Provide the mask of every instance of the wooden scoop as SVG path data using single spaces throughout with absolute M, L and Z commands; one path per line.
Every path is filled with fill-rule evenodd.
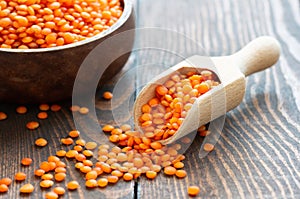
M 161 140 L 161 143 L 165 144 L 169 144 L 190 133 L 199 127 L 223 115 L 227 112 L 238 106 L 243 99 L 246 85 L 245 77 L 259 71 L 266 69 L 276 63 L 280 54 L 280 46 L 277 40 L 268 36 L 263 36 L 253 40 L 246 46 L 235 54 L 229 56 L 213 57 L 210 58 L 196 55 L 188 58 L 187 59 L 172 67 L 156 77 L 142 89 L 137 98 L 134 105 L 134 119 L 135 127 L 141 131 L 139 119 L 142 113 L 141 110 L 142 105 L 146 104 L 149 100 L 155 96 L 155 89 L 158 84 L 161 84 L 168 80 L 171 75 L 178 73 L 185 74 L 190 71 L 198 71 L 198 73 L 204 70 L 209 70 L 215 74 L 216 74 L 221 84 L 211 89 L 211 90 L 197 98 L 197 99 L 188 113 L 181 126 L 173 136 L 165 140 Z

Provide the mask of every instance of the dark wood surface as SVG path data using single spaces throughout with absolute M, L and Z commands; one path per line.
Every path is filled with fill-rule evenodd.
M 161 173 L 155 180 L 147 180 L 144 176 L 133 182 L 125 182 L 121 181 L 116 185 L 101 189 L 87 190 L 84 186 L 83 175 L 73 169 L 74 162 L 64 160 L 70 168 L 68 178 L 62 185 L 69 180 L 74 179 L 80 181 L 81 187 L 78 191 L 68 192 L 63 198 L 188 198 L 187 187 L 194 184 L 199 185 L 201 189 L 200 198 L 300 198 L 300 192 L 300 111 L 299 79 L 300 73 L 299 67 L 300 37 L 300 20 L 299 1 L 293 0 L 288 1 L 272 0 L 265 1 L 251 0 L 241 1 L 235 0 L 213 1 L 195 0 L 140 0 L 135 3 L 137 28 L 152 27 L 170 29 L 161 33 L 155 30 L 137 32 L 136 39 L 137 46 L 145 46 L 149 45 L 166 47 L 162 49 L 144 49 L 134 51 L 122 74 L 120 74 L 100 91 L 113 89 L 123 74 L 131 74 L 129 82 L 133 82 L 120 96 L 115 98 L 114 109 L 127 105 L 126 99 L 133 99 L 140 88 L 156 74 L 180 60 L 176 53 L 183 56 L 206 53 L 206 55 L 215 56 L 226 55 L 234 53 L 251 40 L 260 35 L 271 35 L 278 39 L 282 48 L 282 53 L 279 62 L 272 68 L 254 75 L 247 78 L 247 88 L 244 100 L 237 108 L 227 114 L 223 131 L 214 151 L 201 160 L 198 156 L 202 139 L 197 137 L 190 148 L 186 151 L 185 169 L 189 177 L 180 180 L 174 177 L 167 177 Z M 38 112 L 38 105 L 27 105 L 29 112 L 25 115 L 16 114 L 15 109 L 19 104 L 0 104 L 0 111 L 8 113 L 8 119 L 0 122 L 0 177 L 12 177 L 18 171 L 25 171 L 28 175 L 27 182 L 33 183 L 36 189 L 34 193 L 29 196 L 20 195 L 18 191 L 22 183 L 13 182 L 8 193 L 0 194 L 0 198 L 41 198 L 45 192 L 38 187 L 39 180 L 33 176 L 33 171 L 46 157 L 62 147 L 59 140 L 75 127 L 72 115 L 68 108 L 71 102 L 59 102 L 64 108 L 58 113 L 49 112 L 49 119 L 40 121 L 41 126 L 37 130 L 31 131 L 26 129 L 25 125 L 28 121 L 35 120 Z M 109 102 L 98 98 L 96 102 L 97 113 L 100 124 L 114 123 Z M 109 143 L 107 136 L 100 132 L 86 132 L 82 135 L 87 139 L 94 139 L 100 143 Z M 49 143 L 47 147 L 41 148 L 34 147 L 34 140 L 39 137 L 44 137 L 48 139 Z M 21 167 L 20 160 L 24 157 L 30 157 L 34 159 L 33 165 L 29 167 Z M 120 122 L 130 121 L 130 116 L 120 109 L 117 113 Z M 79 116 L 79 123 L 84 126 L 86 116 Z M 192 40 L 202 45 L 202 49 Z M 183 39 L 182 34 L 188 38 Z

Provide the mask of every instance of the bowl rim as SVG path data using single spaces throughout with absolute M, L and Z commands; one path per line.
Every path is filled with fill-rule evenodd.
M 73 48 L 87 44 L 95 41 L 105 37 L 120 28 L 128 19 L 133 11 L 132 8 L 133 8 L 133 4 L 132 0 L 121 0 L 123 3 L 124 9 L 123 7 L 123 12 L 121 16 L 112 26 L 96 35 L 85 39 L 80 41 L 65 45 L 52 47 L 46 48 L 38 48 L 26 49 L 6 48 L 0 48 L 0 52 L 24 53 L 30 53 L 47 52 L 56 51 Z

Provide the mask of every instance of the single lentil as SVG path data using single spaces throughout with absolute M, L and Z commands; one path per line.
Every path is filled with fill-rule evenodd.
M 0 112 L 0 121 L 3 120 L 7 119 L 7 114 L 3 112 Z
M 45 198 L 48 199 L 57 199 L 59 197 L 58 194 L 53 191 L 49 191 L 51 192 L 47 192 L 45 195 Z
M 47 104 L 40 104 L 39 107 L 40 110 L 43 111 L 48 111 L 50 108 L 51 107 Z
M 189 186 L 188 189 L 188 193 L 190 196 L 194 196 L 198 195 L 199 191 L 200 193 L 200 188 L 197 186 Z
M 30 158 L 24 158 L 21 160 L 21 164 L 25 166 L 29 166 L 32 162 L 32 159 Z
M 67 183 L 67 188 L 70 190 L 74 190 L 78 188 L 79 187 L 79 183 L 76 181 L 71 181 Z
M 42 119 L 47 119 L 48 117 L 48 116 L 47 112 L 40 112 L 37 114 L 37 118 Z
M 16 112 L 20 114 L 25 114 L 27 112 L 27 108 L 24 106 L 20 106 L 16 108 Z
M 53 189 L 53 193 L 54 192 L 58 195 L 64 195 L 65 193 L 65 189 L 62 187 L 56 187 Z
M 4 193 L 8 191 L 8 186 L 4 184 L 0 184 L 0 193 Z
M 40 147 L 42 147 L 46 146 L 48 142 L 47 141 L 46 139 L 42 138 L 38 138 L 37 140 L 36 138 L 35 145 L 36 145 Z
M 34 186 L 31 184 L 27 184 L 23 185 L 20 189 L 20 192 L 23 193 L 32 193 L 34 190 Z
M 61 110 L 61 106 L 56 104 L 52 104 L 54 105 L 51 105 L 50 110 L 54 112 L 57 112 Z
M 82 107 L 79 109 L 79 113 L 85 115 L 89 113 L 89 109 L 86 107 Z
M 29 130 L 33 130 L 38 128 L 39 127 L 39 123 L 36 121 L 30 121 L 32 122 L 28 122 L 26 125 L 26 126 Z
M 107 186 L 108 184 L 108 180 L 105 178 L 100 178 L 97 182 L 98 186 L 102 188 Z
M 26 178 L 26 174 L 22 172 L 19 172 L 15 174 L 15 180 L 18 181 L 24 181 Z
M 109 100 L 113 98 L 113 94 L 111 92 L 107 91 L 103 93 L 103 98 L 107 100 Z
M 10 186 L 11 182 L 12 184 L 12 179 L 11 179 L 7 177 L 5 178 L 0 179 L 0 186 L 2 184 L 6 184 L 4 185 Z
M 214 145 L 209 143 L 205 143 L 203 147 L 204 151 L 210 152 L 214 149 Z
M 40 187 L 45 188 L 49 188 L 53 186 L 54 182 L 51 180 L 42 180 L 40 183 Z

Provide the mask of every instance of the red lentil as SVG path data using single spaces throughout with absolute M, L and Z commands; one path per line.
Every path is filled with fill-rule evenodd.
M 57 199 L 59 197 L 58 194 L 52 191 L 49 191 L 51 192 L 47 192 L 45 195 L 45 198 L 48 199 Z
M 188 189 L 188 193 L 190 196 L 194 196 L 198 195 L 199 191 L 200 193 L 200 188 L 197 186 L 189 186 Z
M 182 178 L 186 177 L 187 174 L 185 170 L 177 170 L 175 174 L 178 178 Z
M 0 193 L 4 193 L 8 191 L 8 186 L 4 184 L 0 184 Z
M 48 143 L 46 139 L 42 138 L 38 138 L 35 142 L 35 145 L 42 147 L 46 146 L 47 144 Z
M 109 175 L 111 176 L 107 176 L 107 178 L 108 182 L 114 184 L 118 182 L 118 177 L 116 176 Z
M 51 180 L 42 180 L 40 183 L 40 187 L 45 188 L 49 188 L 53 186 L 54 182 Z
M 70 145 L 74 143 L 73 139 L 71 138 L 62 138 L 61 141 L 62 144 L 66 145 Z
M 175 168 L 171 166 L 168 166 L 164 168 L 164 173 L 167 175 L 174 175 L 176 173 L 176 169 Z
M 103 126 L 102 130 L 105 132 L 110 132 L 115 128 L 111 125 L 106 125 L 104 126 Z
M 79 109 L 79 113 L 85 115 L 89 113 L 89 109 L 86 107 L 82 107 Z
M 157 174 L 155 171 L 147 171 L 146 174 L 147 178 L 152 179 L 156 178 Z
M 69 136 L 73 138 L 75 138 L 79 137 L 80 133 L 80 132 L 76 130 L 73 130 L 69 132 Z
M 53 189 L 53 193 L 54 192 L 58 195 L 64 195 L 65 193 L 65 189 L 62 187 L 56 187 Z
M 100 178 L 97 182 L 98 186 L 102 188 L 107 186 L 108 184 L 108 180 L 105 178 Z
M 57 112 L 61 110 L 61 106 L 56 104 L 52 104 L 54 105 L 51 105 L 50 110 L 54 112 Z M 46 37 L 49 36 L 48 34 Z
M 78 112 L 80 108 L 80 106 L 76 105 L 72 105 L 70 108 L 71 111 L 74 112 Z
M 210 152 L 214 149 L 214 145 L 209 143 L 205 143 L 203 148 L 204 150 L 205 151 Z
M 68 181 L 67 188 L 70 190 L 74 190 L 78 188 L 79 187 L 79 183 L 76 181 L 70 181 L 69 183 Z
M 2 178 L 0 181 L 0 185 L 3 184 L 4 184 L 8 186 L 12 183 L 12 179 L 5 177 L 7 178 Z
M 42 174 L 41 179 L 46 180 L 52 180 L 53 179 L 53 175 L 48 173 L 43 175 Z
M 55 173 L 66 173 L 66 169 L 63 167 L 56 167 L 55 169 Z
M 0 121 L 3 120 L 7 119 L 7 114 L 3 112 L 0 112 Z M 0 21 L 0 23 L 1 23 L 1 22 Z
M 113 94 L 111 92 L 107 91 L 103 93 L 103 98 L 107 100 L 109 100 L 113 98 Z M 102 12 L 102 14 L 103 14 L 103 13 Z
M 29 166 L 32 162 L 32 159 L 30 158 L 24 158 L 21 160 L 21 164 L 25 166 Z
M 34 171 L 34 173 L 35 175 L 40 177 L 41 176 L 45 174 L 45 171 L 42 169 L 38 169 Z
M 123 179 L 126 181 L 131 181 L 133 179 L 133 175 L 130 173 L 126 173 L 123 175 Z
M 20 189 L 20 192 L 23 193 L 32 193 L 34 190 L 34 186 L 31 184 L 27 184 L 23 185 Z
M 47 119 L 48 117 L 48 116 L 47 112 L 40 112 L 37 114 L 37 118 L 42 119 Z
M 26 174 L 22 172 L 19 172 L 15 174 L 15 180 L 18 181 L 24 181 L 26 178 Z
M 66 177 L 66 173 L 56 173 L 54 177 L 56 181 L 60 182 L 64 180 Z
M 16 112 L 20 114 L 25 114 L 27 112 L 27 108 L 24 106 L 20 106 L 16 108 Z
M 51 107 L 47 104 L 41 104 L 39 107 L 40 110 L 43 111 L 48 111 L 50 108 Z M 39 26 L 34 26 L 37 27 L 39 28 Z
M 77 139 L 79 140 L 76 140 L 75 144 L 76 142 L 76 144 L 81 146 L 85 146 L 86 142 L 86 141 L 82 139 Z
M 64 150 L 60 150 L 56 152 L 56 155 L 59 157 L 64 157 L 66 155 L 66 151 Z
M 29 130 L 33 130 L 38 128 L 39 127 L 39 123 L 36 121 L 30 121 L 32 122 L 28 122 L 26 125 L 26 126 Z

